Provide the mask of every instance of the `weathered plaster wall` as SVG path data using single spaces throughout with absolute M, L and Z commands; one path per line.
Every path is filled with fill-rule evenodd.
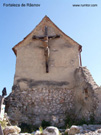
M 74 82 L 74 78 L 73 76 L 75 69 L 79 66 L 78 47 L 78 46 L 72 43 L 63 36 L 63 34 L 57 30 L 54 26 L 49 23 L 48 23 L 44 25 L 44 21 L 33 33 L 27 40 L 26 38 L 26 42 L 24 41 L 22 45 L 17 48 L 17 54 L 16 67 L 16 71 L 15 75 L 14 84 L 16 84 L 16 81 L 19 79 L 24 78 L 38 80 L 58 81 L 67 81 L 70 86 L 68 87 L 72 87 Z M 38 40 L 33 40 L 32 37 L 34 35 L 39 35 L 37 36 L 44 35 L 44 26 L 47 25 L 48 27 L 48 35 L 51 35 L 60 34 L 60 38 L 54 39 L 49 40 L 50 53 L 49 66 L 49 73 L 46 73 L 45 60 L 43 45 L 43 42 Z

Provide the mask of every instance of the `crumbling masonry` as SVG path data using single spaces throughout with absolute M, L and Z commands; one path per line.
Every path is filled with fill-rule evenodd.
M 15 53 L 17 58 L 16 65 L 16 70 L 14 79 L 14 83 L 11 94 L 7 98 L 8 101 L 6 109 L 10 118 L 13 122 L 24 123 L 36 125 L 40 125 L 43 120 L 47 121 L 56 126 L 63 126 L 67 115 L 74 115 L 78 119 L 84 118 L 87 120 L 89 120 L 91 116 L 94 116 L 97 122 L 99 120 L 101 114 L 100 110 L 101 106 L 101 103 L 98 96 L 100 96 L 101 90 L 98 86 L 94 81 L 89 71 L 86 67 L 82 67 L 81 62 L 81 56 L 82 46 L 80 45 L 61 31 L 46 15 L 43 19 L 36 27 L 32 32 L 13 48 L 14 53 Z M 49 53 L 49 57 L 46 66 L 46 55 L 43 53 Z M 48 48 L 47 52 L 44 51 Z M 48 73 L 47 69 L 48 66 Z

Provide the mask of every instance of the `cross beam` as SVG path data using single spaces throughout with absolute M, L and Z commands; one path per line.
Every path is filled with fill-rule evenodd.
M 46 72 L 47 74 L 49 72 L 49 68 L 48 63 L 49 65 L 49 59 L 50 51 L 48 43 L 49 43 L 49 39 L 50 39 L 60 38 L 60 35 L 56 34 L 57 35 L 50 35 L 49 37 L 48 33 L 48 29 L 46 25 L 45 28 L 44 35 L 42 36 L 37 36 L 35 35 L 31 38 L 33 39 L 37 39 L 43 41 L 44 51 L 45 58 Z

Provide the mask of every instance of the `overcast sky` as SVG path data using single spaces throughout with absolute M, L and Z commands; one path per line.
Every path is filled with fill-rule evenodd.
M 18 43 L 34 29 L 36 25 L 40 22 L 45 15 L 46 15 L 65 33 L 81 45 L 82 45 L 83 49 L 82 54 L 82 60 L 83 66 L 87 66 L 87 67 L 90 71 L 94 79 L 97 83 L 99 85 L 101 85 L 101 31 L 101 0 L 0 0 L 0 95 L 3 88 L 6 87 L 7 89 L 8 94 L 10 93 L 12 89 L 15 71 L 16 63 L 16 57 L 12 50 L 12 46 L 13 47 Z M 35 4 L 40 4 L 35 7 L 36 6 L 29 7 L 30 3 L 34 5 Z M 11 7 L 11 4 L 16 4 L 16 7 Z M 24 7 L 21 7 L 23 3 Z M 76 4 L 78 5 L 74 6 L 72 6 Z

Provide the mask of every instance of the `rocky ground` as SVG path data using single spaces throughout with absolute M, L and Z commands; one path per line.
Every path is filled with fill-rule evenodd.
M 88 125 L 84 124 L 83 126 L 73 126 L 69 129 L 65 129 L 67 130 L 65 132 L 69 134 L 67 135 L 101 135 L 101 125 Z
M 65 130 L 63 129 L 59 129 L 55 127 L 52 126 L 48 127 L 42 131 L 38 131 L 31 133 L 21 133 L 20 134 L 21 130 L 19 127 L 15 126 L 8 126 L 3 130 L 4 134 L 5 135 L 101 135 L 101 125 L 87 125 L 85 124 L 81 126 L 77 126 L 75 125 L 71 126 L 71 128 Z

